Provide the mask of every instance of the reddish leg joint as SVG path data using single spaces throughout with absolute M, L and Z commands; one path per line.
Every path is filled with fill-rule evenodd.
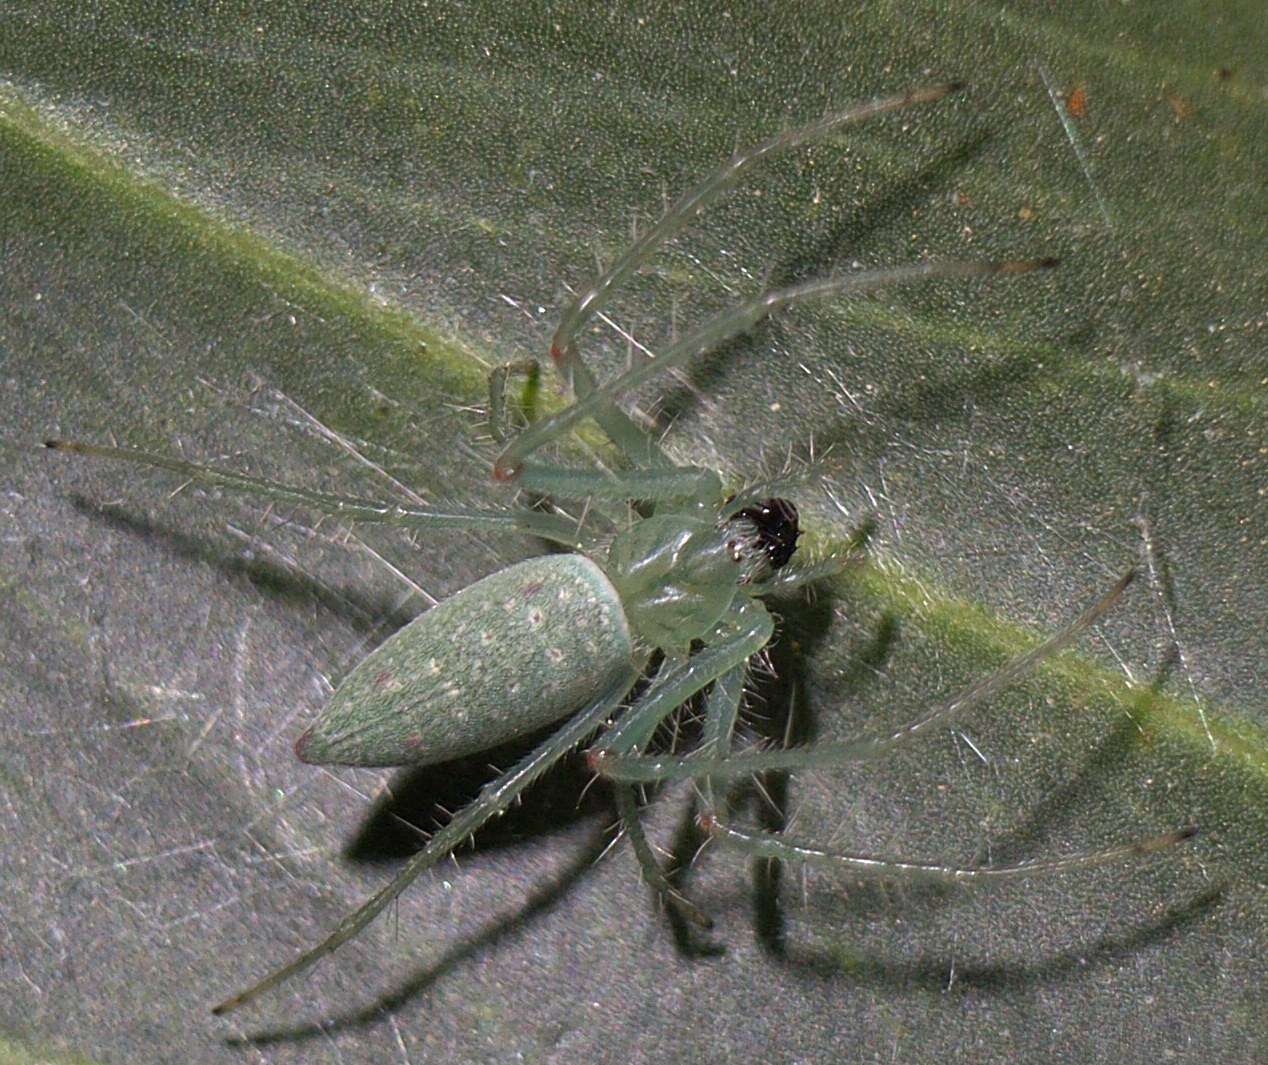
M 496 482 L 501 482 L 503 483 L 515 480 L 522 473 L 522 464 L 516 464 L 508 466 L 504 465 L 499 461 L 496 461 L 492 469 L 492 479 Z
M 716 835 L 721 827 L 716 815 L 712 809 L 703 809 L 696 818 L 697 827 L 703 832 L 711 836 Z

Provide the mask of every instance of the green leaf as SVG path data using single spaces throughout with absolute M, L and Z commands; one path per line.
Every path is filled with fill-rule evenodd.
M 7 531 L 0 543 L 5 908 L 0 1029 L 18 1045 L 56 1046 L 99 1060 L 223 1060 L 226 1037 L 272 1060 L 935 1061 L 1249 1061 L 1268 1052 L 1264 951 L 1268 914 L 1268 717 L 1260 677 L 1268 648 L 1268 365 L 1263 344 L 1266 104 L 1260 5 L 755 5 L 225 5 L 195 18 L 183 5 L 113 4 L 94 12 L 14 0 L 0 13 L 0 348 Z M 777 603 L 784 625 L 749 717 L 758 729 L 798 739 L 846 738 L 901 725 L 1060 626 L 1135 562 L 1141 577 L 1096 634 L 1022 686 L 880 763 L 770 782 L 770 799 L 797 836 L 856 851 L 962 863 L 1004 862 L 1108 845 L 1195 823 L 1198 840 L 1148 860 L 983 892 L 868 885 L 822 870 L 748 871 L 741 855 L 706 850 L 685 885 L 718 926 L 685 950 L 651 900 L 625 845 L 596 865 L 613 811 L 573 763 L 348 948 L 248 1013 L 213 1022 L 208 1006 L 308 946 L 386 879 L 417 839 L 392 830 L 472 797 L 483 762 L 431 774 L 328 773 L 296 762 L 289 747 L 358 657 L 430 601 L 539 548 L 514 538 L 456 534 L 417 542 L 186 486 L 158 473 L 45 452 L 53 435 L 159 449 L 332 491 L 488 505 L 498 501 L 479 413 L 489 366 L 544 354 L 560 307 L 676 195 L 742 145 L 859 99 L 953 78 L 971 81 L 959 96 L 868 123 L 773 162 L 685 233 L 631 284 L 583 346 L 602 377 L 626 364 L 628 336 L 654 351 L 707 315 L 760 290 L 840 270 L 923 259 L 1061 257 L 1060 270 L 991 282 L 946 282 L 782 313 L 637 401 L 663 418 L 671 453 L 743 483 L 813 462 L 820 480 L 793 491 L 814 547 L 829 550 L 871 519 L 866 561 L 813 600 Z M 687 855 L 689 791 L 667 788 L 647 817 L 654 840 Z M 782 819 L 755 797 L 745 815 L 771 827 Z

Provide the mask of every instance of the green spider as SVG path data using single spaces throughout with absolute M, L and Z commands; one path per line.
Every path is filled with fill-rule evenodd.
M 315 723 L 296 742 L 296 754 L 307 763 L 368 766 L 430 765 L 483 750 L 562 720 L 563 724 L 520 762 L 485 785 L 381 890 L 344 918 L 323 942 L 213 1008 L 217 1015 L 235 1009 L 305 970 L 355 936 L 415 880 L 512 803 L 540 776 L 596 732 L 585 756 L 591 769 L 611 782 L 620 817 L 646 882 L 691 920 L 707 925 L 708 918 L 671 886 L 640 827 L 638 784 L 698 780 L 703 803 L 699 824 L 713 838 L 753 856 L 810 862 L 898 880 L 970 883 L 1043 875 L 1146 854 L 1191 837 L 1191 827 L 1106 849 L 995 867 L 966 867 L 826 850 L 779 834 L 747 831 L 731 824 L 718 783 L 768 770 L 808 769 L 871 759 L 984 701 L 1069 644 L 1113 606 L 1132 578 L 1131 571 L 1064 629 L 963 693 L 892 733 L 847 743 L 742 753 L 731 750 L 749 660 L 769 643 L 775 627 L 761 597 L 811 584 L 840 570 L 836 559 L 809 564 L 794 560 L 799 534 L 797 508 L 787 499 L 727 494 L 716 471 L 672 464 L 654 439 L 622 410 L 618 401 L 637 387 L 684 365 L 790 304 L 925 280 L 1015 275 L 1054 265 L 1052 260 L 993 262 L 945 260 L 847 273 L 765 293 L 709 320 L 659 355 L 600 385 L 577 353 L 577 338 L 618 287 L 694 217 L 762 160 L 863 119 L 941 98 L 961 86 L 946 83 L 852 106 L 741 151 L 675 203 L 565 310 L 551 343 L 552 364 L 573 397 L 571 405 L 504 438 L 506 366 L 490 376 L 490 422 L 505 445 L 492 467 L 493 480 L 539 495 L 598 504 L 634 503 L 630 520 L 591 532 L 564 515 L 523 507 L 489 511 L 402 506 L 304 489 L 150 453 L 61 440 L 47 441 L 51 449 L 144 463 L 216 486 L 297 504 L 347 520 L 424 529 L 514 530 L 572 550 L 524 561 L 480 580 L 419 616 L 362 660 L 343 681 Z M 595 421 L 623 460 L 616 469 L 571 469 L 532 457 L 586 420 Z M 681 705 L 703 691 L 704 724 L 699 747 L 687 755 L 653 756 L 643 752 L 659 725 Z

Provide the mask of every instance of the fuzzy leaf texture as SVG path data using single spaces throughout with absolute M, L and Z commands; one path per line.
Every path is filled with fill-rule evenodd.
M 244 1050 L 264 1061 L 1251 1061 L 1268 1057 L 1268 719 L 1261 680 L 1268 653 L 1268 359 L 1264 358 L 1266 70 L 1260 5 L 811 4 L 225 4 L 197 17 L 178 4 L 7 2 L 0 13 L 0 361 L 5 535 L 0 540 L 1 1037 L 12 1047 L 87 1060 L 211 1062 Z M 716 467 L 734 485 L 816 463 L 796 498 L 811 550 L 830 551 L 870 518 L 866 560 L 813 599 L 775 603 L 783 623 L 746 718 L 752 731 L 810 743 L 899 726 L 1059 627 L 1136 562 L 1141 576 L 1092 638 L 986 706 L 875 764 L 790 776 L 737 800 L 743 820 L 848 850 L 961 863 L 1006 862 L 1117 843 L 1194 823 L 1197 840 L 1151 859 L 982 891 L 865 884 L 825 869 L 751 867 L 737 854 L 706 848 L 684 884 L 717 927 L 677 944 L 624 843 L 600 863 L 613 806 L 574 760 L 332 959 L 243 1014 L 214 1022 L 207 1006 L 296 954 L 384 881 L 442 813 L 469 799 L 507 749 L 432 774 L 324 770 L 298 763 L 290 746 L 356 660 L 430 602 L 540 548 L 520 538 L 461 532 L 411 540 L 181 483 L 156 471 L 50 453 L 37 447 L 49 435 L 142 446 L 339 493 L 497 507 L 480 414 L 489 366 L 544 355 L 562 305 L 676 195 L 738 148 L 847 103 L 959 77 L 966 92 L 844 131 L 764 166 L 641 271 L 582 342 L 600 377 L 653 350 L 745 295 L 836 271 L 938 257 L 1061 258 L 1060 269 L 989 282 L 952 281 L 786 311 L 634 400 L 659 416 L 675 459 Z M 689 788 L 667 787 L 647 817 L 654 841 L 690 857 Z M 547 375 L 538 407 L 561 401 Z M 588 462 L 589 435 L 567 457 Z

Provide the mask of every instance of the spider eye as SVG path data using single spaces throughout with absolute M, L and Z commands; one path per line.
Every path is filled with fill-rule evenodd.
M 740 543 L 749 540 L 763 557 L 772 570 L 786 565 L 795 551 L 797 541 L 800 535 L 797 510 L 793 503 L 785 499 L 771 498 L 736 512 L 728 523 L 744 522 L 751 530 L 751 536 L 740 538 Z

